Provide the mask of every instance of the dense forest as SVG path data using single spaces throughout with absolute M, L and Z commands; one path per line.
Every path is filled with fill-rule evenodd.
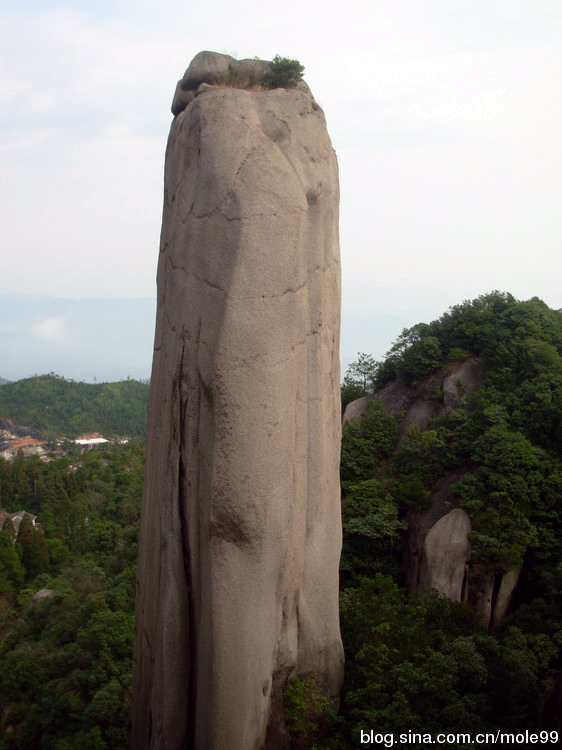
M 143 438 L 146 430 L 146 414 L 149 383 L 130 379 L 125 381 L 93 384 L 68 380 L 54 374 L 31 377 L 3 385 L 0 389 L 0 416 L 16 423 L 38 429 L 51 441 L 61 437 L 74 438 L 81 434 L 96 431 L 107 437 L 120 436 Z
M 548 720 L 541 715 L 561 665 L 562 621 L 562 470 L 560 450 L 562 434 L 562 316 L 537 299 L 519 303 L 509 294 L 493 293 L 455 307 L 436 321 L 404 330 L 382 364 L 363 354 L 347 373 L 341 392 L 344 398 L 374 390 L 379 394 L 391 383 L 402 382 L 414 399 L 444 401 L 439 383 L 463 361 L 473 361 L 481 368 L 482 385 L 455 409 L 445 410 L 422 430 L 417 424 L 402 429 L 403 413 L 389 418 L 375 396 L 357 419 L 344 424 L 341 467 L 344 535 L 341 611 L 347 666 L 342 711 L 341 746 L 349 747 L 361 728 L 374 727 L 386 732 L 483 732 L 535 730 Z M 487 627 L 469 603 L 453 601 L 431 593 L 404 591 L 404 547 L 409 541 L 407 528 L 429 508 L 448 477 L 450 486 L 447 506 L 465 509 L 472 522 L 470 572 L 474 579 L 522 570 L 509 615 L 494 629 Z
M 145 447 L 139 443 L 130 443 L 44 463 L 37 458 L 19 456 L 11 463 L 0 459 L 0 506 L 10 513 L 24 509 L 38 518 L 34 526 L 29 515 L 21 522 L 16 542 L 14 526 L 8 517 L 0 531 L 0 706 L 0 749 L 52 748 L 58 750 L 125 748 L 127 743 L 132 665 L 133 617 L 138 531 Z M 39 590 L 45 597 L 32 599 Z
M 497 291 L 451 309 L 438 320 L 403 331 L 383 363 L 363 354 L 348 370 L 341 389 L 344 402 L 373 393 L 356 419 L 344 422 L 341 467 L 344 543 L 341 567 L 341 618 L 346 660 L 346 674 L 339 715 L 335 715 L 309 680 L 291 680 L 285 694 L 288 722 L 298 748 L 342 750 L 359 746 L 360 730 L 374 729 L 380 734 L 546 730 L 552 727 L 545 708 L 561 666 L 562 624 L 562 470 L 560 452 L 562 433 L 562 315 L 537 299 L 522 302 Z M 0 507 L 10 512 L 23 509 L 37 516 L 37 525 L 24 518 L 17 534 L 9 521 L 0 530 L 0 750 L 38 748 L 99 750 L 125 748 L 130 695 L 135 564 L 143 464 L 143 445 L 135 443 L 44 463 L 33 457 L 0 462 Z M 461 508 L 471 517 L 471 581 L 520 569 L 520 579 L 506 617 L 492 627 L 485 623 L 470 601 L 454 601 L 436 593 L 406 587 L 404 562 L 412 523 L 427 513 L 444 481 L 449 488 L 445 508 Z M 425 425 L 406 425 L 405 411 L 389 416 L 378 395 L 399 382 L 414 401 L 420 398 L 435 405 L 436 416 Z M 481 381 L 476 391 L 465 394 L 455 408 L 443 409 L 443 379 L 467 360 L 478 365 Z M 32 598 L 43 589 L 45 598 Z

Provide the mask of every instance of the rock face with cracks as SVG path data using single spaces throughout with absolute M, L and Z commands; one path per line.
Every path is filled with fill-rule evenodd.
M 344 668 L 338 613 L 338 568 L 341 544 L 339 485 L 340 415 L 338 354 L 340 295 L 337 164 L 323 114 L 309 92 L 301 88 L 263 92 L 207 86 L 174 118 L 167 148 L 163 223 L 158 271 L 158 306 L 148 422 L 147 457 L 138 571 L 131 747 L 205 750 L 283 748 L 291 746 L 283 715 L 283 689 L 292 674 L 314 679 L 319 689 L 337 703 Z

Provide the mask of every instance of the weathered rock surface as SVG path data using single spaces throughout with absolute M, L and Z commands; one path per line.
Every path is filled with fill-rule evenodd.
M 466 566 L 469 560 L 471 547 L 468 536 L 471 530 L 471 523 L 469 517 L 463 509 L 456 508 L 445 515 L 432 527 L 425 538 L 421 566 L 419 588 L 424 589 L 433 589 L 453 600 L 460 601 L 463 597 L 463 584 L 465 580 Z
M 440 480 L 432 492 L 430 506 L 422 511 L 410 511 L 407 515 L 407 533 L 402 555 L 402 562 L 406 587 L 411 592 L 419 589 L 426 590 L 432 588 L 454 600 L 468 601 L 485 626 L 498 629 L 507 614 L 521 575 L 521 568 L 495 575 L 485 571 L 476 564 L 470 567 L 471 550 L 470 539 L 471 524 L 469 516 L 462 509 L 448 510 L 453 499 L 451 490 L 466 470 L 461 469 Z
M 343 422 L 361 419 L 361 415 L 368 404 L 372 399 L 370 395 L 367 395 L 353 401 L 346 406 L 343 418 Z
M 163 224 L 158 272 L 158 308 L 148 421 L 147 460 L 139 555 L 131 747 L 136 750 L 194 748 L 201 750 L 284 748 L 289 746 L 282 713 L 282 690 L 290 673 L 310 676 L 336 702 L 342 679 L 343 657 L 338 618 L 338 569 L 341 541 L 339 494 L 340 411 L 338 354 L 340 290 L 337 164 L 321 110 L 306 91 L 280 89 L 264 93 L 220 88 L 197 95 L 173 121 L 167 149 Z
M 31 599 L 31 602 L 34 603 L 45 599 L 49 599 L 53 597 L 54 591 L 50 589 L 40 589 L 35 593 Z
M 443 403 L 445 410 L 453 410 L 458 408 L 466 397 L 476 392 L 482 383 L 483 376 L 481 364 L 473 360 L 467 360 L 460 363 L 453 372 L 444 378 L 441 386 L 443 394 Z
M 469 589 L 469 601 L 485 626 L 498 630 L 508 611 L 521 575 L 521 568 L 513 569 L 502 574 L 495 574 L 482 571 L 479 566 L 475 566 Z
M 521 567 L 505 572 L 501 578 L 497 594 L 495 600 L 492 615 L 494 628 L 499 626 L 505 617 L 509 609 L 513 595 L 518 584 L 521 574 Z
M 183 78 L 178 81 L 172 104 L 172 113 L 176 116 L 184 110 L 194 97 L 209 90 L 209 86 L 247 88 L 254 88 L 271 69 L 271 62 L 257 59 L 249 59 L 237 60 L 229 55 L 207 51 L 203 51 L 196 55 L 185 72 Z M 312 96 L 310 90 L 305 82 L 301 80 L 296 85 L 296 89 L 306 92 Z
M 425 540 L 429 532 L 440 520 L 450 512 L 452 500 L 451 489 L 465 472 L 461 471 L 451 472 L 448 476 L 438 481 L 431 495 L 431 501 L 428 507 L 423 510 L 410 510 L 406 516 L 407 524 L 407 530 L 405 543 L 402 550 L 402 563 L 406 588 L 411 592 L 419 588 L 422 563 L 424 556 L 424 548 Z
M 470 557 L 470 519 L 463 509 L 450 509 L 455 500 L 451 492 L 453 486 L 468 469 L 464 468 L 453 472 L 439 481 L 432 491 L 429 507 L 421 511 L 410 511 L 407 515 L 408 528 L 402 555 L 402 562 L 406 586 L 411 593 L 417 589 L 434 589 L 454 600 L 469 599 L 481 618 L 489 624 L 492 617 L 502 619 L 508 609 L 513 590 L 509 590 L 507 579 L 496 611 L 493 599 L 494 583 L 472 578 L 467 574 Z M 343 421 L 358 419 L 370 401 L 381 401 L 385 414 L 398 418 L 398 433 L 401 437 L 409 428 L 416 426 L 423 430 L 427 429 L 430 420 L 459 408 L 468 396 L 475 393 L 483 382 L 483 368 L 477 360 L 469 359 L 434 372 L 416 386 L 411 386 L 401 379 L 394 380 L 373 394 L 351 402 L 346 408 Z
M 182 79 L 183 85 L 186 89 L 195 89 L 202 83 L 214 84 L 225 83 L 229 75 L 229 70 L 233 68 L 235 64 L 235 59 L 229 55 L 207 51 L 202 51 L 195 56 L 191 62 Z
M 40 431 L 34 428 L 22 425 L 15 424 L 15 423 L 8 419 L 0 418 L 0 430 L 5 431 L 12 435 L 20 437 L 32 437 L 38 440 L 41 436 Z
M 445 374 L 437 372 L 429 376 L 417 387 L 413 387 L 399 379 L 392 381 L 372 395 L 366 396 L 349 403 L 344 414 L 344 420 L 360 418 L 362 412 L 370 401 L 380 401 L 387 415 L 396 417 L 400 416 L 399 430 L 402 435 L 409 427 L 416 425 L 425 430 L 430 420 L 443 414 L 448 411 L 457 409 L 465 398 L 478 390 L 483 380 L 483 372 L 480 363 L 469 359 L 454 366 L 453 370 Z M 442 395 L 441 399 L 436 398 L 435 394 L 440 391 Z

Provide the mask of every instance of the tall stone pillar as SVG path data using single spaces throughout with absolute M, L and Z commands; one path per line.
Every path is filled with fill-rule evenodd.
M 291 674 L 312 677 L 323 692 L 336 702 L 342 681 L 343 657 L 338 618 L 338 568 L 341 544 L 339 472 L 340 432 L 339 361 L 340 272 L 338 230 L 338 172 L 323 113 L 304 84 L 296 89 L 255 90 L 221 87 L 217 70 L 232 67 L 226 56 L 200 53 L 179 83 L 166 156 L 164 209 L 158 275 L 158 306 L 148 420 L 147 454 L 138 571 L 131 747 L 143 749 L 253 750 L 289 747 L 282 711 L 282 690 Z

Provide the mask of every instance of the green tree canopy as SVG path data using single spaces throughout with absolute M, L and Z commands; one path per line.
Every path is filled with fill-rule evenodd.
M 266 87 L 271 89 L 280 88 L 290 88 L 295 87 L 302 78 L 305 68 L 298 60 L 280 56 L 278 53 L 273 59 L 270 70 L 263 78 L 263 82 Z

